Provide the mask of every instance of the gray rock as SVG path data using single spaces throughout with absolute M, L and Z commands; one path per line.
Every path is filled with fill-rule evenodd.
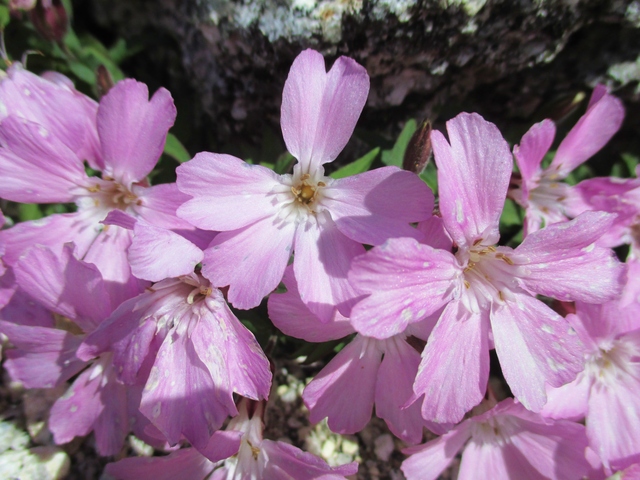
M 461 110 L 476 109 L 498 123 L 530 117 L 546 101 L 556 96 L 571 95 L 604 80 L 616 85 L 614 77 L 605 76 L 612 66 L 635 61 L 640 53 L 640 1 L 557 0 L 337 0 L 92 0 L 95 17 L 128 37 L 149 33 L 175 38 L 188 79 L 200 102 L 197 107 L 215 119 L 215 139 L 227 140 L 235 134 L 258 136 L 265 124 L 277 128 L 282 87 L 293 58 L 304 48 L 312 47 L 324 53 L 329 61 L 340 55 L 350 55 L 365 66 L 371 77 L 371 90 L 362 125 L 387 124 L 413 117 L 447 118 Z

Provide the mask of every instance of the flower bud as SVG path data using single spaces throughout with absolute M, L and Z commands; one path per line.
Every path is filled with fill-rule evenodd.
M 430 137 L 432 127 L 429 120 L 425 120 L 411 138 L 405 152 L 403 163 L 403 169 L 419 174 L 426 168 L 432 153 L 432 149 Z
M 68 28 L 68 16 L 64 6 L 61 0 L 38 0 L 36 6 L 30 13 L 31 20 L 34 26 L 41 36 L 50 41 L 60 42 L 66 33 Z

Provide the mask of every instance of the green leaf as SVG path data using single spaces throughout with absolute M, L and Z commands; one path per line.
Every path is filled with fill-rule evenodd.
M 437 175 L 437 169 L 433 161 L 430 161 L 427 165 L 424 171 L 419 175 L 422 180 L 428 185 L 437 197 L 438 192 Z
M 505 203 L 500 220 L 500 225 L 507 227 L 517 225 L 521 225 L 523 220 L 519 207 L 510 199 L 506 199 Z
M 68 63 L 69 68 L 73 74 L 77 76 L 81 80 L 91 85 L 95 85 L 96 81 L 96 76 L 93 70 L 81 62 L 76 60 L 70 60 Z
M 286 173 L 290 166 L 296 159 L 287 151 L 278 157 L 275 163 L 271 168 L 278 174 L 282 174 Z M 261 165 L 266 165 L 268 164 L 262 161 Z
M 360 158 L 349 164 L 342 167 L 330 174 L 331 177 L 337 179 L 365 172 L 369 169 L 371 165 L 380 152 L 380 148 L 377 147 Z
M 627 167 L 629 172 L 631 175 L 635 175 L 635 170 L 637 166 L 640 162 L 640 158 L 631 154 L 625 153 L 622 154 L 622 159 Z
M 4 5 L 0 5 L 0 30 L 4 30 L 5 27 L 9 24 L 10 20 L 10 16 L 8 7 Z
M 164 148 L 164 153 L 173 158 L 180 163 L 184 163 L 192 158 L 190 154 L 178 139 L 173 134 L 169 133 L 167 135 L 166 142 Z
M 402 167 L 405 152 L 411 138 L 417 129 L 417 124 L 414 119 L 410 119 L 405 125 L 396 142 L 391 150 L 386 150 L 382 151 L 381 159 L 384 164 Z
M 19 204 L 18 209 L 18 216 L 20 221 L 26 221 L 35 220 L 39 219 L 43 217 L 43 215 L 38 204 Z

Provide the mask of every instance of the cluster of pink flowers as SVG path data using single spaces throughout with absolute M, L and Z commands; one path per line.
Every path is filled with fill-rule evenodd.
M 269 319 L 285 334 L 313 343 L 350 337 L 350 341 L 305 388 L 303 397 L 313 423 L 326 418 L 332 431 L 352 434 L 364 429 L 374 411 L 409 447 L 402 469 L 408 480 L 436 478 L 462 450 L 459 478 L 597 478 L 640 465 L 640 289 L 635 272 L 639 270 L 640 186 L 637 179 L 595 178 L 570 187 L 561 180 L 605 145 L 623 122 L 622 103 L 599 85 L 586 112 L 560 145 L 546 170 L 540 164 L 554 141 L 555 125 L 548 119 L 532 127 L 512 151 L 496 126 L 476 114 L 463 113 L 447 122 L 447 135 L 434 130 L 430 138 L 437 168 L 438 209 L 431 189 L 414 173 L 388 166 L 338 180 L 325 174 L 325 164 L 334 161 L 349 140 L 368 96 L 369 78 L 362 65 L 341 56 L 327 73 L 323 56 L 309 49 L 295 59 L 284 87 L 281 122 L 285 144 L 298 163 L 285 175 L 228 155 L 203 152 L 177 168 L 177 183 L 151 186 L 147 178 L 156 165 L 177 112 L 169 91 L 160 88 L 151 98 L 145 85 L 130 79 L 119 82 L 97 103 L 75 90 L 69 79 L 51 72 L 37 77 L 16 63 L 0 79 L 0 198 L 23 203 L 75 203 L 77 211 L 16 224 L 0 231 L 0 332 L 8 338 L 4 368 L 27 388 L 48 388 L 72 382 L 50 411 L 49 426 L 58 444 L 93 432 L 99 454 L 117 455 L 129 431 L 169 456 L 121 460 L 106 469 L 115 478 L 256 479 L 340 479 L 356 473 L 357 463 L 334 467 L 285 443 L 263 439 L 263 413 L 273 380 L 269 361 L 254 336 L 230 310 L 256 308 L 267 295 Z M 499 221 L 508 195 L 526 209 L 525 240 L 515 249 L 500 244 Z M 513 397 L 498 402 L 488 387 L 492 349 Z M 632 245 L 626 264 L 619 261 L 610 247 Z M 421 446 L 425 427 L 442 436 Z M 547 299 L 559 300 L 571 313 L 560 315 Z M 513 156 L 520 172 L 514 189 Z M 273 293 L 282 282 L 286 291 Z

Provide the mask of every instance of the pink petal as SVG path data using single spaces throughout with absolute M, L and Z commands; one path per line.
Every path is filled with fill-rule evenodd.
M 584 418 L 588 409 L 588 401 L 592 383 L 588 376 L 580 372 L 575 380 L 558 388 L 547 387 L 546 391 L 547 395 L 547 401 L 540 413 L 544 416 L 557 419 L 568 419 L 578 421 Z
M 330 321 L 336 307 L 341 311 L 348 310 L 347 306 L 357 295 L 347 278 L 347 274 L 352 261 L 356 257 L 366 252 L 361 244 L 349 239 L 342 234 L 329 217 L 324 219 L 317 218 L 318 223 L 307 222 L 299 225 L 296 230 L 293 269 L 297 282 L 301 299 L 314 314 L 323 322 Z
M 0 242 L 4 242 L 6 250 L 2 260 L 8 265 L 13 265 L 27 249 L 37 244 L 51 247 L 59 253 L 62 249 L 62 245 L 68 242 L 74 242 L 78 252 L 84 254 L 96 237 L 97 233 L 94 228 L 94 219 L 88 219 L 80 212 L 69 214 L 54 214 L 35 221 L 21 222 L 11 228 L 0 231 Z
M 312 454 L 303 451 L 287 443 L 264 440 L 260 446 L 266 459 L 265 467 L 262 473 L 264 479 L 283 480 L 293 479 L 298 480 L 346 480 L 346 476 L 356 475 L 358 468 L 357 462 L 334 467 L 329 466 L 324 460 Z
M 0 319 L 9 322 L 25 326 L 29 326 L 54 327 L 55 321 L 52 312 L 15 285 L 13 272 L 10 268 L 5 275 L 0 280 L 0 306 L 3 301 L 7 303 L 0 308 Z
M 423 445 L 406 449 L 402 451 L 410 456 L 402 464 L 401 469 L 408 480 L 436 480 L 444 469 L 448 466 L 470 437 L 470 423 L 467 421 L 454 428 L 454 429 L 438 438 Z
M 235 405 L 230 399 L 230 391 L 222 391 L 215 384 L 207 367 L 200 359 L 183 325 L 188 322 L 182 321 L 180 325 L 181 333 L 175 328 L 170 331 L 159 350 L 143 393 L 140 410 L 164 435 L 172 446 L 179 441 L 182 435 L 197 448 L 205 448 L 213 432 L 220 428 L 227 415 L 236 413 Z
M 113 455 L 119 452 L 129 429 L 127 412 L 126 393 L 124 385 L 117 383 L 108 366 L 106 370 L 104 360 L 88 368 L 77 378 L 69 389 L 52 407 L 49 420 L 49 427 L 54 435 L 55 442 L 59 444 L 67 443 L 77 436 L 85 436 L 94 429 L 96 436 L 96 443 L 99 453 L 104 456 Z
M 193 272 L 196 265 L 201 262 L 204 256 L 203 252 L 192 243 L 176 233 L 144 223 L 138 222 L 134 228 L 134 238 L 128 250 L 128 257 L 133 275 L 140 278 L 156 282 L 164 279 L 182 276 Z M 159 251 L 163 254 L 158 255 Z
M 46 247 L 36 246 L 23 255 L 14 268 L 17 281 L 21 288 L 38 298 L 40 303 L 53 311 L 74 321 L 87 333 L 95 329 L 112 311 L 110 299 L 107 295 L 102 277 L 95 266 L 77 260 L 73 255 L 72 246 L 66 245 L 59 254 Z
M 389 238 L 406 237 L 421 238 L 419 232 L 408 224 L 428 219 L 433 209 L 434 197 L 428 186 L 416 175 L 410 172 L 400 170 L 396 167 L 385 167 L 337 180 L 324 190 L 324 196 L 321 203 L 331 212 L 331 216 L 340 231 L 353 240 L 366 244 L 379 245 Z
M 215 464 L 210 461 L 194 448 L 183 448 L 164 457 L 135 457 L 125 458 L 115 463 L 107 464 L 105 472 L 117 480 L 139 480 L 143 479 L 164 480 L 205 480 L 215 468 Z
M 189 222 L 177 217 L 177 209 L 185 202 L 189 200 L 189 196 L 179 191 L 176 183 L 170 183 L 168 184 L 162 184 L 149 187 L 137 186 L 133 186 L 133 193 L 138 196 L 138 201 L 133 208 L 136 214 L 148 223 L 158 227 L 173 230 L 173 231 L 194 229 Z
M 47 71 L 40 77 L 26 70 L 19 63 L 15 62 L 7 71 L 8 77 L 0 83 L 0 113 L 0 120 L 6 115 L 15 115 L 24 120 L 38 124 L 73 151 L 81 161 L 87 159 L 93 168 L 100 167 L 97 133 L 95 124 L 98 105 L 95 101 L 75 90 L 71 81 L 62 75 Z
M 426 420 L 438 423 L 456 423 L 463 419 L 464 414 L 479 403 L 485 395 L 489 372 L 488 320 L 481 315 L 473 314 L 467 311 L 460 301 L 455 301 L 448 304 L 434 329 L 422 354 L 422 360 L 413 387 L 415 400 L 425 395 L 422 405 L 422 415 Z
M 564 178 L 574 169 L 596 153 L 604 146 L 619 129 L 624 118 L 624 107 L 620 100 L 610 94 L 602 95 L 602 91 L 594 91 L 594 96 L 600 96 L 599 100 L 590 104 L 587 111 L 562 141 L 548 170 L 550 172 L 556 172 L 560 178 Z
M 277 176 L 272 170 L 262 166 L 249 164 L 233 156 L 205 152 L 197 154 L 194 159 L 177 167 L 177 184 L 180 191 L 193 197 L 178 209 L 178 215 L 199 228 L 217 231 L 233 230 L 245 227 L 265 218 L 274 216 L 278 213 L 272 203 L 274 199 L 270 194 L 280 183 Z
M 255 400 L 264 399 L 268 397 L 271 384 L 271 373 L 268 361 L 260 346 L 251 332 L 235 317 L 226 304 L 218 301 L 218 305 L 210 304 L 210 309 L 214 314 L 202 315 L 192 334 L 192 340 L 194 348 L 200 359 L 207 367 L 216 385 L 220 387 L 225 386 L 231 391 Z
M 39 125 L 21 120 L 15 117 L 8 117 L 2 121 L 0 129 L 0 144 L 4 147 L 0 149 L 0 196 L 13 201 L 28 203 L 66 203 L 74 200 L 73 190 L 86 183 L 87 177 L 81 160 L 69 148 Z
M 545 425 L 527 422 L 523 422 L 524 431 L 511 436 L 511 443 L 535 470 L 538 475 L 532 475 L 533 478 L 547 478 L 557 480 L 572 480 L 578 478 L 583 478 L 589 469 L 589 465 L 585 457 L 585 451 L 587 444 L 584 426 L 573 422 L 565 421 L 560 421 Z M 522 468 L 511 469 L 512 474 L 520 475 Z M 516 452 L 510 452 L 511 456 Z
M 4 366 L 14 381 L 19 381 L 27 388 L 51 388 L 63 383 L 84 368 L 86 363 L 76 358 L 75 353 L 82 340 L 82 336 L 76 336 L 62 330 L 35 326 L 23 326 L 0 320 L 0 332 L 8 337 L 11 343 L 15 347 L 4 351 L 6 359 Z
M 438 169 L 438 179 L 441 213 L 448 232 L 459 246 L 470 246 L 479 240 L 488 245 L 496 243 L 499 237 L 498 224 L 504 204 L 512 170 L 512 155 L 508 145 L 495 125 L 486 121 L 480 115 L 463 113 L 446 123 L 451 145 L 440 132 L 433 130 L 431 137 L 435 159 Z
M 364 68 L 352 59 L 345 57 L 338 58 L 327 74 L 323 56 L 317 52 L 309 49 L 304 51 L 294 60 L 284 87 L 281 112 L 281 122 L 284 139 L 290 153 L 299 160 L 304 173 L 313 172 L 321 165 L 335 159 L 345 146 L 351 136 L 366 101 L 369 89 L 369 78 Z
M 310 412 L 310 422 L 314 424 L 327 417 L 329 428 L 334 432 L 345 434 L 351 434 L 362 430 L 370 420 L 373 408 L 377 373 L 380 365 L 382 353 L 377 347 L 377 341 L 358 335 L 354 340 L 342 349 L 307 386 L 303 392 L 303 399 Z
M 295 224 L 287 223 L 278 228 L 273 228 L 272 219 L 268 218 L 243 229 L 230 232 L 223 232 L 217 235 L 209 248 L 205 250 L 202 273 L 214 286 L 221 287 L 229 285 L 228 299 L 236 308 L 245 309 L 252 308 L 258 305 L 264 297 L 276 288 L 282 278 L 285 268 L 290 257 L 295 231 Z
M 325 342 L 342 338 L 354 332 L 349 319 L 343 316 L 336 310 L 330 321 L 323 324 L 308 308 L 301 300 L 292 266 L 288 266 L 284 273 L 283 282 L 287 289 L 286 293 L 272 293 L 268 300 L 268 311 L 269 317 L 275 326 L 288 336 L 303 339 L 309 342 Z
M 413 394 L 412 388 L 420 362 L 420 354 L 403 339 L 393 338 L 385 341 L 384 346 L 384 356 L 379 369 L 375 395 L 376 415 L 385 420 L 392 433 L 406 442 L 413 444 L 419 443 L 422 439 L 424 421 L 421 415 L 420 403 L 416 402 L 408 407 L 403 409 Z
M 624 468 L 634 463 L 640 462 L 640 410 L 637 401 L 640 395 L 640 369 L 636 364 L 631 374 L 621 373 L 619 378 L 615 385 L 596 385 L 591 391 L 591 395 L 589 399 L 589 410 L 586 423 L 590 446 L 595 450 L 606 465 L 610 464 L 615 468 Z
M 424 238 L 423 242 L 435 249 L 442 249 L 450 252 L 452 251 L 453 243 L 451 238 L 445 228 L 442 218 L 435 215 L 424 221 L 417 224 L 417 229 L 424 234 Z
M 491 323 L 495 347 L 505 378 L 516 398 L 528 409 L 535 412 L 540 411 L 546 402 L 545 384 L 558 387 L 575 379 L 577 374 L 584 368 L 583 351 L 584 347 L 575 332 L 565 320 L 539 300 L 526 295 L 517 294 L 514 299 L 500 304 L 494 304 L 491 313 Z
M 372 294 L 355 305 L 351 313 L 351 320 L 355 329 L 362 334 L 379 339 L 384 339 L 403 332 L 409 324 L 419 321 L 438 310 L 454 296 L 456 288 L 455 278 L 459 276 L 459 269 L 456 259 L 448 252 L 437 250 L 408 238 L 391 239 L 381 246 L 375 248 L 353 261 L 349 278 L 357 291 Z
M 102 148 L 105 167 L 104 173 L 114 178 L 126 186 L 144 179 L 155 166 L 164 148 L 167 132 L 175 121 L 176 111 L 171 95 L 165 88 L 160 88 L 149 101 L 149 93 L 146 85 L 131 79 L 126 79 L 117 83 L 101 100 L 97 116 L 97 126 Z
M 502 448 L 500 446 L 490 443 L 483 443 L 472 441 L 464 448 L 458 474 L 458 480 L 473 480 L 479 477 L 495 480 L 511 480 L 517 474 L 518 480 L 540 480 L 526 460 L 515 448 L 507 448 L 508 445 Z
M 140 322 L 140 314 L 134 310 L 140 303 L 136 299 L 124 303 L 94 331 L 88 336 L 78 350 L 77 357 L 87 361 L 109 350 L 113 353 L 113 364 L 118 374 L 118 378 L 125 383 L 132 384 L 136 383 L 138 379 L 138 374 L 149 352 L 151 343 L 156 333 L 156 321 L 152 318 L 146 318 Z
M 565 301 L 577 300 L 593 303 L 601 303 L 620 295 L 626 268 L 616 260 L 611 250 L 594 246 L 600 236 L 613 222 L 613 216 L 602 212 L 586 212 L 570 222 L 551 225 L 527 236 L 515 252 L 528 258 L 523 274 L 519 276 L 528 290 Z
M 522 176 L 522 195 L 524 199 L 528 199 L 528 192 L 537 186 L 535 174 L 540 172 L 540 167 L 542 160 L 552 145 L 555 135 L 555 124 L 550 120 L 546 119 L 532 126 L 522 138 L 520 144 L 514 147 L 513 152 L 519 169 Z

